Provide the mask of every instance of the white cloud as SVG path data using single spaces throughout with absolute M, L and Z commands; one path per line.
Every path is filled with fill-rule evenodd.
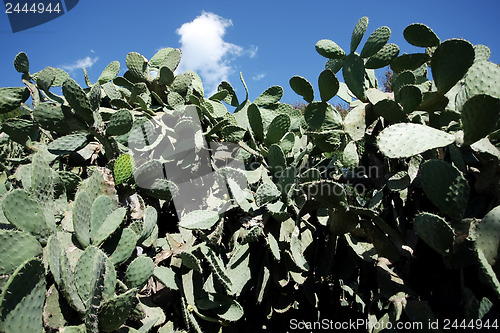
M 77 69 L 85 67 L 86 69 L 90 68 L 97 62 L 99 58 L 97 57 L 92 58 L 88 56 L 87 57 L 80 59 L 79 59 L 74 62 L 70 64 L 59 66 L 62 68 L 68 71 L 73 71 Z
M 224 41 L 224 36 L 228 27 L 232 26 L 232 21 L 210 12 L 203 12 L 200 16 L 196 17 L 192 22 L 185 23 L 176 31 L 180 38 L 182 53 L 182 59 L 178 69 L 179 73 L 188 70 L 192 70 L 198 73 L 202 78 L 207 92 L 214 92 L 218 84 L 223 80 L 227 80 L 229 75 L 233 72 L 232 61 L 237 57 L 243 55 L 243 48 L 235 44 Z
M 253 80 L 258 81 L 259 81 L 266 77 L 267 74 L 265 73 L 261 73 L 259 74 L 258 74 L 252 77 Z
M 249 55 L 250 58 L 254 58 L 257 54 L 258 50 L 258 46 L 252 45 L 251 45 L 250 49 L 247 51 Z

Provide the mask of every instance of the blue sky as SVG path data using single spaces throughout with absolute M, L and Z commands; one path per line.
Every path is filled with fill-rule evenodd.
M 85 87 L 81 66 L 86 65 L 91 80 L 95 81 L 109 62 L 117 60 L 121 63 L 122 75 L 125 70 L 125 58 L 128 52 L 137 51 L 149 59 L 162 47 L 182 48 L 185 56 L 180 70 L 193 69 L 202 76 L 207 93 L 214 89 L 220 80 L 228 80 L 235 88 L 240 98 L 244 99 L 244 91 L 239 79 L 239 73 L 243 72 L 252 100 L 268 87 L 279 84 L 286 90 L 282 102 L 294 103 L 301 100 L 289 87 L 289 79 L 296 74 L 307 78 L 316 88 L 318 75 L 324 69 L 325 59 L 316 52 L 314 46 L 319 39 L 329 38 L 348 51 L 352 29 L 360 17 L 368 16 L 370 20 L 367 32 L 361 45 L 376 28 L 387 24 L 392 30 L 390 42 L 398 44 L 403 52 L 411 53 L 421 50 L 408 44 L 401 35 L 405 27 L 414 22 L 424 23 L 431 27 L 443 41 L 450 38 L 464 38 L 475 44 L 485 44 L 492 50 L 491 62 L 500 63 L 500 0 L 436 0 L 432 2 L 398 1 L 272 1 L 231 1 L 109 0 L 80 0 L 77 6 L 59 18 L 28 30 L 12 34 L 5 12 L 0 13 L 0 39 L 2 47 L 0 54 L 0 87 L 23 85 L 11 62 L 19 51 L 28 53 L 32 74 L 48 66 L 65 68 L 81 85 Z

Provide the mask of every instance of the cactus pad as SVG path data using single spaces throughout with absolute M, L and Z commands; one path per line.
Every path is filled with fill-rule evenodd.
M 8 275 L 14 272 L 19 265 L 21 263 L 33 257 L 36 257 L 42 254 L 42 248 L 39 242 L 32 236 L 24 232 L 13 230 L 0 230 L 0 252 L 5 255 L 0 255 L 0 275 Z M 8 253 L 8 255 L 4 254 Z
M 131 288 L 137 288 L 141 289 L 146 283 L 153 274 L 154 270 L 154 263 L 152 259 L 144 255 L 142 255 L 133 260 L 127 268 L 125 274 L 124 281 L 127 286 Z
M 42 332 L 42 318 L 46 292 L 45 271 L 42 261 L 36 258 L 33 258 L 26 261 L 19 266 L 2 289 L 0 297 L 0 331 L 8 333 L 13 332 Z
M 442 255 L 451 254 L 453 246 L 455 235 L 454 231 L 448 223 L 442 217 L 428 213 L 420 213 L 415 218 L 413 222 L 414 229 L 419 237 L 429 246 Z
M 427 26 L 423 24 L 418 23 L 414 23 L 406 27 L 403 32 L 403 35 L 407 42 L 415 46 L 422 47 L 430 47 L 437 46 L 441 43 L 439 37 L 435 34 L 433 30 Z
M 483 219 L 478 224 L 475 229 L 475 243 L 476 248 L 480 250 L 484 255 L 486 259 L 491 266 L 495 265 L 498 259 L 500 240 L 500 206 L 497 206 L 487 213 Z
M 429 160 L 421 165 L 419 174 L 423 190 L 426 195 L 436 207 L 438 207 L 441 211 L 454 220 L 461 220 L 465 210 L 469 196 L 469 186 L 467 181 L 459 170 L 450 164 L 441 160 Z
M 455 136 L 439 130 L 423 125 L 406 123 L 404 124 L 394 124 L 384 129 L 377 137 L 377 144 L 382 153 L 386 156 L 392 158 L 399 158 L 410 157 L 424 152 L 428 150 L 449 145 L 455 141 Z

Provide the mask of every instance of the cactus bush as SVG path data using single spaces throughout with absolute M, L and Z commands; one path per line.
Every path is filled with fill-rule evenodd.
M 48 67 L 32 74 L 27 54 L 20 52 L 13 61 L 25 87 L 0 88 L 0 113 L 8 118 L 1 123 L 0 204 L 0 331 L 5 332 L 229 332 L 290 331 L 293 320 L 342 322 L 351 319 L 365 319 L 369 324 L 359 329 L 376 332 L 377 324 L 441 319 L 476 320 L 498 326 L 500 299 L 499 265 L 500 149 L 500 75 L 498 65 L 489 61 L 489 48 L 460 39 L 441 40 L 431 28 L 415 22 L 402 32 L 409 44 L 423 48 L 420 53 L 400 54 L 400 47 L 389 42 L 392 30 L 380 26 L 360 45 L 369 25 L 365 16 L 355 24 L 348 53 L 333 41 L 323 38 L 315 44 L 317 52 L 328 60 L 318 78 L 319 96 L 315 99 L 313 86 L 305 77 L 292 76 L 289 86 L 307 102 L 303 112 L 281 101 L 284 88 L 273 85 L 251 102 L 242 76 L 246 97 L 240 100 L 229 82 L 222 82 L 213 96 L 205 96 L 202 80 L 195 72 L 175 73 L 181 57 L 180 49 L 161 48 L 150 60 L 135 51 L 126 56 L 127 71 L 119 77 L 120 64 L 113 60 L 94 83 L 85 71 L 86 87 L 82 87 L 63 70 Z M 380 92 L 374 70 L 388 66 L 393 70 L 393 93 Z M 335 95 L 343 99 L 351 109 L 344 118 L 329 102 Z M 53 87 L 61 87 L 62 96 L 55 94 Z

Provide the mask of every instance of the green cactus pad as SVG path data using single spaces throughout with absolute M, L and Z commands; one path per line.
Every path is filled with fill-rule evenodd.
M 477 225 L 475 229 L 475 247 L 483 253 L 488 262 L 491 266 L 495 265 L 498 259 L 500 240 L 500 206 L 497 206 L 487 213 L 481 221 Z
M 365 44 L 360 54 L 361 58 L 366 58 L 370 57 L 374 55 L 379 51 L 380 51 L 390 38 L 391 32 L 390 27 L 384 26 L 377 29 L 370 35 Z
M 346 206 L 347 203 L 346 198 L 346 194 L 342 186 L 335 182 L 327 180 L 317 181 L 309 182 L 302 184 L 301 191 L 305 194 L 308 199 L 313 199 L 317 202 L 325 207 L 332 208 L 338 208 Z
M 88 141 L 88 135 L 85 133 L 77 133 L 73 134 L 66 135 L 57 139 L 53 141 L 48 145 L 48 149 L 52 154 L 59 155 L 63 155 L 75 152 L 87 145 Z
M 56 330 L 60 328 L 65 326 L 68 322 L 67 318 L 71 318 L 71 313 L 68 306 L 63 297 L 61 297 L 55 285 L 51 285 L 47 291 L 46 295 L 46 300 L 45 305 L 43 309 L 43 319 L 45 326 Z
M 17 72 L 18 71 L 20 73 L 29 73 L 29 61 L 27 56 L 26 53 L 22 52 L 21 52 L 17 54 L 14 60 L 14 66 Z
M 343 59 L 328 59 L 326 63 L 325 64 L 325 69 L 328 69 L 335 73 L 336 73 L 342 68 L 343 64 Z
M 365 64 L 365 68 L 370 69 L 375 69 L 382 68 L 389 65 L 393 59 L 394 59 L 399 55 L 400 49 L 396 44 L 391 43 L 385 45 L 375 54 L 368 58 Z
M 404 122 L 407 118 L 405 113 L 399 104 L 392 100 L 387 99 L 383 99 L 378 102 L 374 105 L 374 109 L 377 114 L 381 116 L 389 122 L 392 123 Z
M 47 208 L 47 204 L 53 202 L 55 194 L 54 182 L 56 175 L 47 162 L 46 162 L 41 153 L 38 153 L 33 156 L 32 162 L 31 175 L 31 183 L 32 195 L 36 200 Z
M 43 308 L 45 300 L 46 285 L 45 278 L 45 270 L 42 261 L 37 258 L 33 258 L 26 261 L 19 266 L 3 287 L 0 297 L 0 331 L 8 333 L 13 332 L 43 332 L 42 324 Z
M 423 190 L 426 195 L 436 207 L 438 207 L 441 211 L 454 220 L 461 220 L 465 210 L 469 196 L 469 189 L 468 182 L 457 168 L 448 163 L 441 160 L 429 160 L 421 165 L 419 174 Z
M 417 53 L 413 54 L 404 54 L 398 57 L 393 59 L 390 66 L 394 73 L 399 73 L 403 71 L 408 70 L 412 71 L 415 70 L 427 62 L 430 58 L 429 54 L 423 53 Z
M 417 234 L 423 241 L 437 252 L 443 255 L 447 255 L 451 254 L 455 237 L 454 229 L 441 217 L 428 213 L 420 213 L 415 218 L 413 222 L 413 227 Z
M 277 103 L 282 98 L 283 94 L 283 88 L 280 86 L 272 86 L 264 91 L 264 92 L 255 99 L 253 103 L 258 106 L 265 106 Z
M 10 87 L 6 88 L 0 88 L 0 114 L 8 113 L 14 110 L 20 106 L 20 104 L 25 102 L 29 98 L 30 94 L 28 89 L 23 87 Z
M 487 94 L 496 98 L 500 98 L 500 68 L 498 65 L 488 61 L 475 62 L 470 68 L 465 79 L 465 85 L 467 97 L 470 98 L 478 94 Z
M 476 254 L 481 270 L 484 275 L 486 281 L 490 286 L 493 290 L 498 298 L 500 298 L 500 282 L 493 268 L 489 263 L 487 259 L 482 251 L 478 249 L 475 250 Z
M 303 97 L 306 102 L 311 103 L 314 99 L 314 91 L 312 86 L 305 78 L 298 76 L 293 76 L 290 80 L 289 82 L 291 87 L 294 91 L 294 92 Z
M 84 90 L 73 79 L 69 78 L 62 85 L 62 91 L 66 99 L 70 106 L 74 109 L 75 113 L 79 115 L 83 120 L 89 124 L 93 124 L 94 120 L 92 108 L 89 100 Z
M 105 195 L 101 195 L 96 198 L 92 204 L 90 212 L 91 219 L 90 228 L 91 231 L 90 234 L 91 239 L 94 239 L 95 235 L 97 231 L 104 223 L 106 219 L 116 207 L 113 201 L 110 196 Z
M 9 222 L 21 230 L 29 232 L 42 238 L 47 238 L 50 232 L 45 216 L 41 207 L 36 200 L 31 197 L 27 192 L 21 189 L 16 189 L 5 196 L 2 201 L 2 211 Z
M 257 139 L 262 142 L 264 141 L 264 130 L 263 126 L 262 117 L 259 108 L 254 104 L 252 104 L 248 107 L 247 112 L 248 120 L 253 133 L 256 138 Z
M 343 74 L 344 80 L 347 85 L 349 89 L 356 97 L 362 101 L 366 100 L 364 85 L 365 69 L 363 60 L 358 54 L 352 53 L 345 58 L 343 68 Z
M 361 104 L 350 111 L 347 115 L 344 120 L 344 129 L 346 133 L 350 136 L 353 141 L 358 141 L 364 138 L 366 127 L 366 114 L 365 109 L 367 104 Z
M 321 99 L 323 102 L 327 102 L 336 95 L 339 89 L 339 82 L 334 73 L 328 69 L 324 69 L 319 76 L 318 81 L 318 85 L 320 92 Z
M 126 213 L 126 207 L 120 207 L 107 216 L 106 219 L 98 229 L 96 230 L 91 229 L 91 244 L 98 246 L 105 240 L 114 232 L 115 232 L 122 222 L 125 217 Z
M 144 255 L 142 255 L 133 260 L 127 268 L 125 274 L 124 281 L 127 286 L 131 288 L 137 288 L 141 289 L 146 283 L 153 274 L 154 270 L 154 263 L 152 259 Z
M 278 181 L 280 177 L 279 177 L 286 167 L 286 163 L 285 156 L 280 146 L 276 144 L 274 144 L 269 147 L 268 159 L 269 169 L 273 178 Z
M 166 54 L 161 66 L 165 66 L 167 67 L 173 72 L 176 70 L 180 62 L 181 58 L 181 50 L 179 49 L 170 49 L 168 53 Z
M 435 34 L 433 30 L 427 26 L 423 24 L 418 23 L 414 23 L 406 27 L 403 32 L 403 35 L 407 42 L 415 46 L 422 47 L 432 47 L 437 46 L 441 43 L 439 37 Z
M 355 51 L 359 45 L 367 29 L 369 20 L 368 17 L 364 16 L 358 20 L 353 30 L 351 38 L 350 47 L 350 53 L 356 52 Z
M 114 61 L 107 65 L 107 66 L 103 71 L 99 77 L 96 83 L 102 85 L 108 82 L 113 80 L 118 74 L 120 69 L 120 64 L 118 61 Z
M 401 158 L 410 157 L 424 152 L 428 150 L 449 145 L 455 141 L 455 136 L 425 125 L 405 123 L 406 124 L 394 124 L 384 129 L 377 137 L 377 144 L 381 152 L 386 156 L 390 158 Z
M 109 257 L 110 261 L 115 265 L 121 264 L 127 261 L 131 257 L 133 253 L 136 248 L 136 244 L 138 243 L 139 237 L 131 228 L 127 227 L 122 230 L 119 236 L 120 237 L 118 242 L 112 251 Z
M 21 263 L 31 258 L 39 256 L 42 254 L 42 248 L 39 242 L 32 236 L 24 232 L 15 230 L 0 230 L 0 252 L 4 254 L 0 256 L 0 275 L 11 275 L 19 265 Z
M 68 125 L 65 120 L 65 116 L 62 110 L 61 106 L 48 103 L 39 103 L 34 109 L 33 114 L 34 118 L 42 128 L 52 131 L 57 131 L 55 132 L 64 131 Z
M 327 58 L 334 59 L 343 59 L 345 56 L 345 52 L 334 42 L 330 40 L 326 39 L 321 39 L 323 40 L 318 41 L 315 46 L 317 52 L 321 55 Z
M 135 78 L 139 80 L 144 81 L 148 80 L 149 76 L 148 67 L 148 62 L 146 58 L 140 54 L 136 52 L 131 52 L 127 54 L 126 60 L 126 64 L 129 71 Z
M 483 138 L 492 132 L 497 128 L 497 123 L 500 118 L 500 99 L 489 96 L 489 95 L 480 94 L 474 96 L 467 100 L 462 109 L 462 122 L 464 134 L 464 143 L 471 144 Z
M 278 114 L 272 121 L 267 130 L 265 141 L 266 145 L 271 145 L 271 144 L 279 142 L 282 138 L 288 131 L 290 127 L 291 123 L 289 115 L 283 114 Z
M 478 44 L 479 45 L 474 45 L 474 49 L 475 55 L 474 62 L 488 61 L 491 55 L 491 51 L 488 47 L 484 45 Z
M 357 167 L 359 164 L 359 156 L 358 154 L 356 145 L 354 141 L 350 141 L 346 146 L 343 152 L 342 159 L 342 163 L 344 167 L 351 168 Z
M 118 185 L 126 182 L 132 178 L 133 174 L 133 165 L 134 159 L 128 154 L 121 154 L 116 160 L 113 167 L 113 171 L 115 182 Z
M 165 60 L 169 53 L 173 51 L 174 49 L 170 47 L 166 47 L 168 48 L 163 48 L 157 51 L 154 55 L 149 61 L 150 66 L 153 68 L 160 68 Z
M 99 329 L 105 332 L 112 332 L 119 329 L 121 325 L 125 323 L 131 312 L 133 307 L 138 303 L 136 295 L 138 290 L 134 288 L 129 290 L 123 294 L 111 298 L 102 303 L 99 309 L 98 317 L 99 319 Z
M 418 109 L 418 108 L 422 101 L 422 95 L 421 91 L 417 86 L 413 85 L 406 85 L 400 88 L 398 95 L 400 103 L 403 106 L 404 112 L 408 114 Z
M 93 201 L 89 194 L 85 191 L 80 191 L 76 193 L 75 201 L 73 207 L 73 224 L 75 235 L 79 242 L 83 247 L 87 247 L 90 243 L 91 214 L 91 210 Z
M 211 228 L 218 222 L 220 218 L 218 212 L 212 211 L 197 210 L 190 212 L 181 218 L 180 223 L 179 221 L 179 226 L 186 229 L 195 229 L 206 230 Z
M 112 136 L 118 135 L 122 135 L 127 133 L 131 130 L 133 123 L 133 117 L 129 110 L 124 109 L 118 111 L 113 114 L 109 120 L 108 125 L 106 129 L 106 134 Z
M 267 203 L 273 201 L 277 199 L 281 196 L 281 192 L 275 184 L 270 182 L 266 182 L 262 184 L 261 184 L 257 190 L 255 194 L 255 198 L 257 206 L 261 206 Z
M 450 90 L 465 74 L 474 62 L 474 49 L 472 44 L 464 40 L 452 39 L 444 42 L 438 46 L 433 55 L 430 64 L 434 81 L 439 92 L 444 94 Z
M 104 281 L 103 282 L 102 290 L 103 300 L 113 296 L 115 291 L 115 286 L 117 282 L 115 268 L 107 256 L 99 249 L 93 246 L 88 246 L 77 261 L 74 272 L 74 281 L 79 295 L 88 310 L 88 302 L 90 301 L 94 291 L 94 284 L 101 272 L 100 266 L 104 265 L 105 267 L 102 273 Z
M 141 231 L 139 242 L 141 242 L 148 238 L 152 233 L 154 229 L 157 225 L 158 215 L 157 211 L 154 207 L 150 206 L 149 206 L 145 209 L 144 213 L 143 224 L 142 233 Z
M 15 142 L 25 145 L 29 141 L 35 141 L 39 139 L 40 135 L 39 131 L 36 124 L 30 120 L 17 118 L 13 118 L 5 121 L 1 124 L 0 130 L 5 133 L 9 135 L 10 139 Z
M 56 78 L 56 71 L 54 68 L 50 67 L 46 67 L 46 68 L 39 72 L 34 75 L 37 87 L 45 91 L 48 91 L 49 89 L 53 84 Z

